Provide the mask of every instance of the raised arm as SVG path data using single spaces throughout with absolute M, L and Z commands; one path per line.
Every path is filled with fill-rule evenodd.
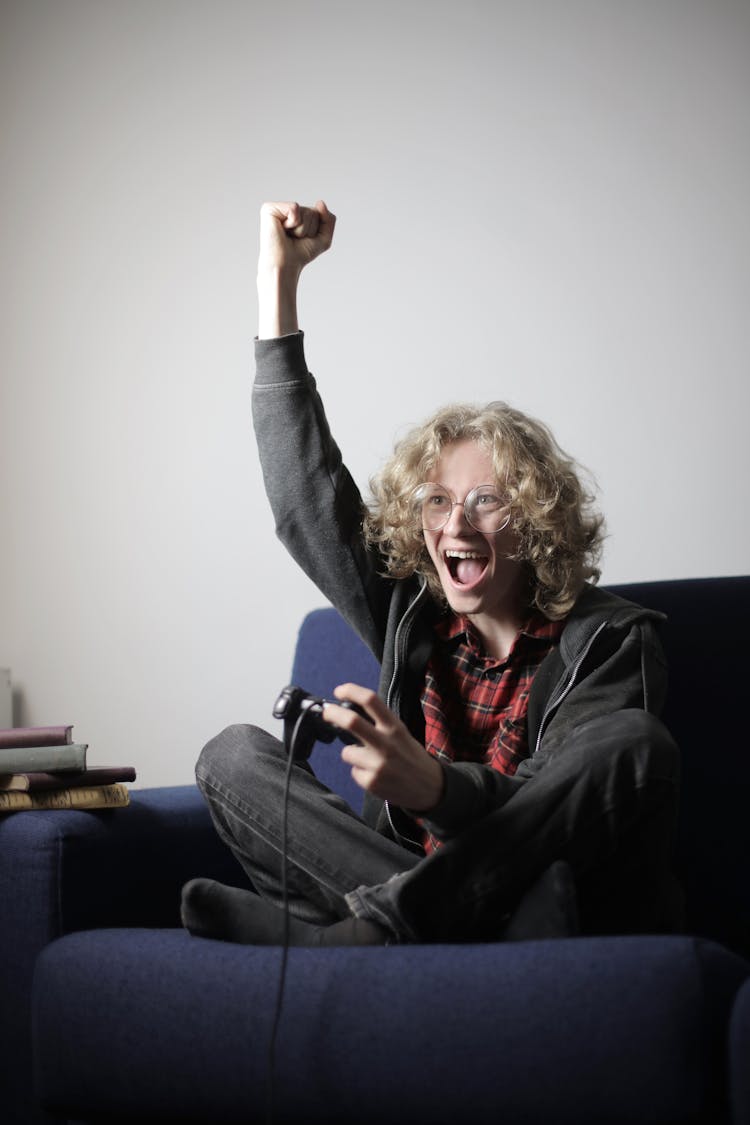
M 252 400 L 253 420 L 266 491 L 280 540 L 301 568 L 364 639 L 377 658 L 381 659 L 392 586 L 382 577 L 383 561 L 365 542 L 361 533 L 362 501 L 359 490 L 344 465 L 340 451 L 330 431 L 316 382 L 306 367 L 302 335 L 298 332 L 296 301 L 297 284 L 303 268 L 331 245 L 335 218 L 321 200 L 312 207 L 301 207 L 295 203 L 265 203 L 260 210 L 260 251 L 258 267 L 259 337 L 255 344 L 256 370 Z
M 259 362 L 253 402 L 256 433 L 267 493 L 276 521 L 277 533 L 301 567 L 381 658 L 388 599 L 378 558 L 372 557 L 361 540 L 361 500 L 330 434 L 314 382 L 305 370 L 301 340 L 256 345 Z M 337 689 L 337 698 L 362 704 L 374 722 L 359 718 L 361 745 L 346 748 L 344 756 L 358 785 L 374 794 L 416 811 L 434 808 L 443 790 L 442 766 L 413 738 L 403 723 L 371 691 L 350 683 Z M 310 208 L 293 203 L 265 203 L 261 209 L 260 252 L 258 269 L 259 341 L 269 341 L 298 331 L 296 299 L 298 280 L 304 267 L 332 244 L 335 217 L 321 200 Z M 353 713 L 329 703 L 332 715 L 348 724 Z M 279 352 L 274 361 L 267 356 Z
M 297 290 L 300 274 L 305 266 L 331 246 L 336 218 L 320 199 L 313 207 L 304 207 L 295 202 L 267 202 L 262 205 L 260 213 L 260 246 L 257 277 L 259 312 L 258 335 L 260 339 L 270 339 L 298 331 L 297 306 Z

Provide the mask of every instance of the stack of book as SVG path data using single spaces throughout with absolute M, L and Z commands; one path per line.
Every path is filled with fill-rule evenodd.
M 90 809 L 120 807 L 129 804 L 129 792 L 125 783 L 136 779 L 135 769 L 131 767 L 103 767 L 88 769 L 86 761 L 88 744 L 73 742 L 72 726 L 0 729 L 0 813 L 39 809 Z

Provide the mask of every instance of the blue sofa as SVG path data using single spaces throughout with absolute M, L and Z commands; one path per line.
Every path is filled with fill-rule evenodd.
M 688 935 L 593 937 L 508 944 L 290 950 L 271 1086 L 269 1053 L 282 951 L 193 939 L 178 927 L 179 892 L 183 881 L 200 874 L 243 886 L 243 872 L 215 836 L 197 789 L 186 787 L 134 791 L 130 808 L 103 812 L 33 812 L 0 818 L 2 1121 L 7 1122 L 202 1122 L 387 1123 L 496 1122 L 589 1125 L 750 1124 L 750 890 L 748 886 L 750 761 L 740 723 L 750 622 L 750 577 L 650 583 L 616 590 L 669 614 L 664 636 L 672 671 L 666 717 L 684 756 L 683 806 L 675 861 L 687 892 Z M 370 655 L 331 609 L 309 614 L 300 631 L 291 680 L 321 694 L 346 677 L 372 684 L 378 670 Z M 330 745 L 314 751 L 316 771 L 356 803 L 359 799 Z

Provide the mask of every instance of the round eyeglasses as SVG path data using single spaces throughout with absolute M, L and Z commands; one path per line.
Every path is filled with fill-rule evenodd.
M 469 493 L 463 503 L 465 518 L 472 528 L 484 534 L 495 534 L 506 528 L 510 522 L 511 514 L 509 505 L 493 485 L 480 485 Z M 422 530 L 437 531 L 444 527 L 450 518 L 454 506 L 461 503 L 455 500 L 446 488 L 438 484 L 429 483 L 417 486 L 412 495 L 412 505 L 416 520 L 420 520 Z

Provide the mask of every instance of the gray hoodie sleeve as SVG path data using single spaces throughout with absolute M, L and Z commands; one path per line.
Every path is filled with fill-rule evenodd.
M 301 568 L 360 635 L 377 658 L 381 659 L 390 582 L 380 574 L 380 557 L 365 547 L 361 532 L 363 506 L 358 488 L 343 464 L 340 452 L 332 437 L 314 379 L 307 369 L 301 332 L 274 339 L 256 341 L 256 375 L 252 398 L 253 420 L 265 487 L 274 517 L 277 535 Z

